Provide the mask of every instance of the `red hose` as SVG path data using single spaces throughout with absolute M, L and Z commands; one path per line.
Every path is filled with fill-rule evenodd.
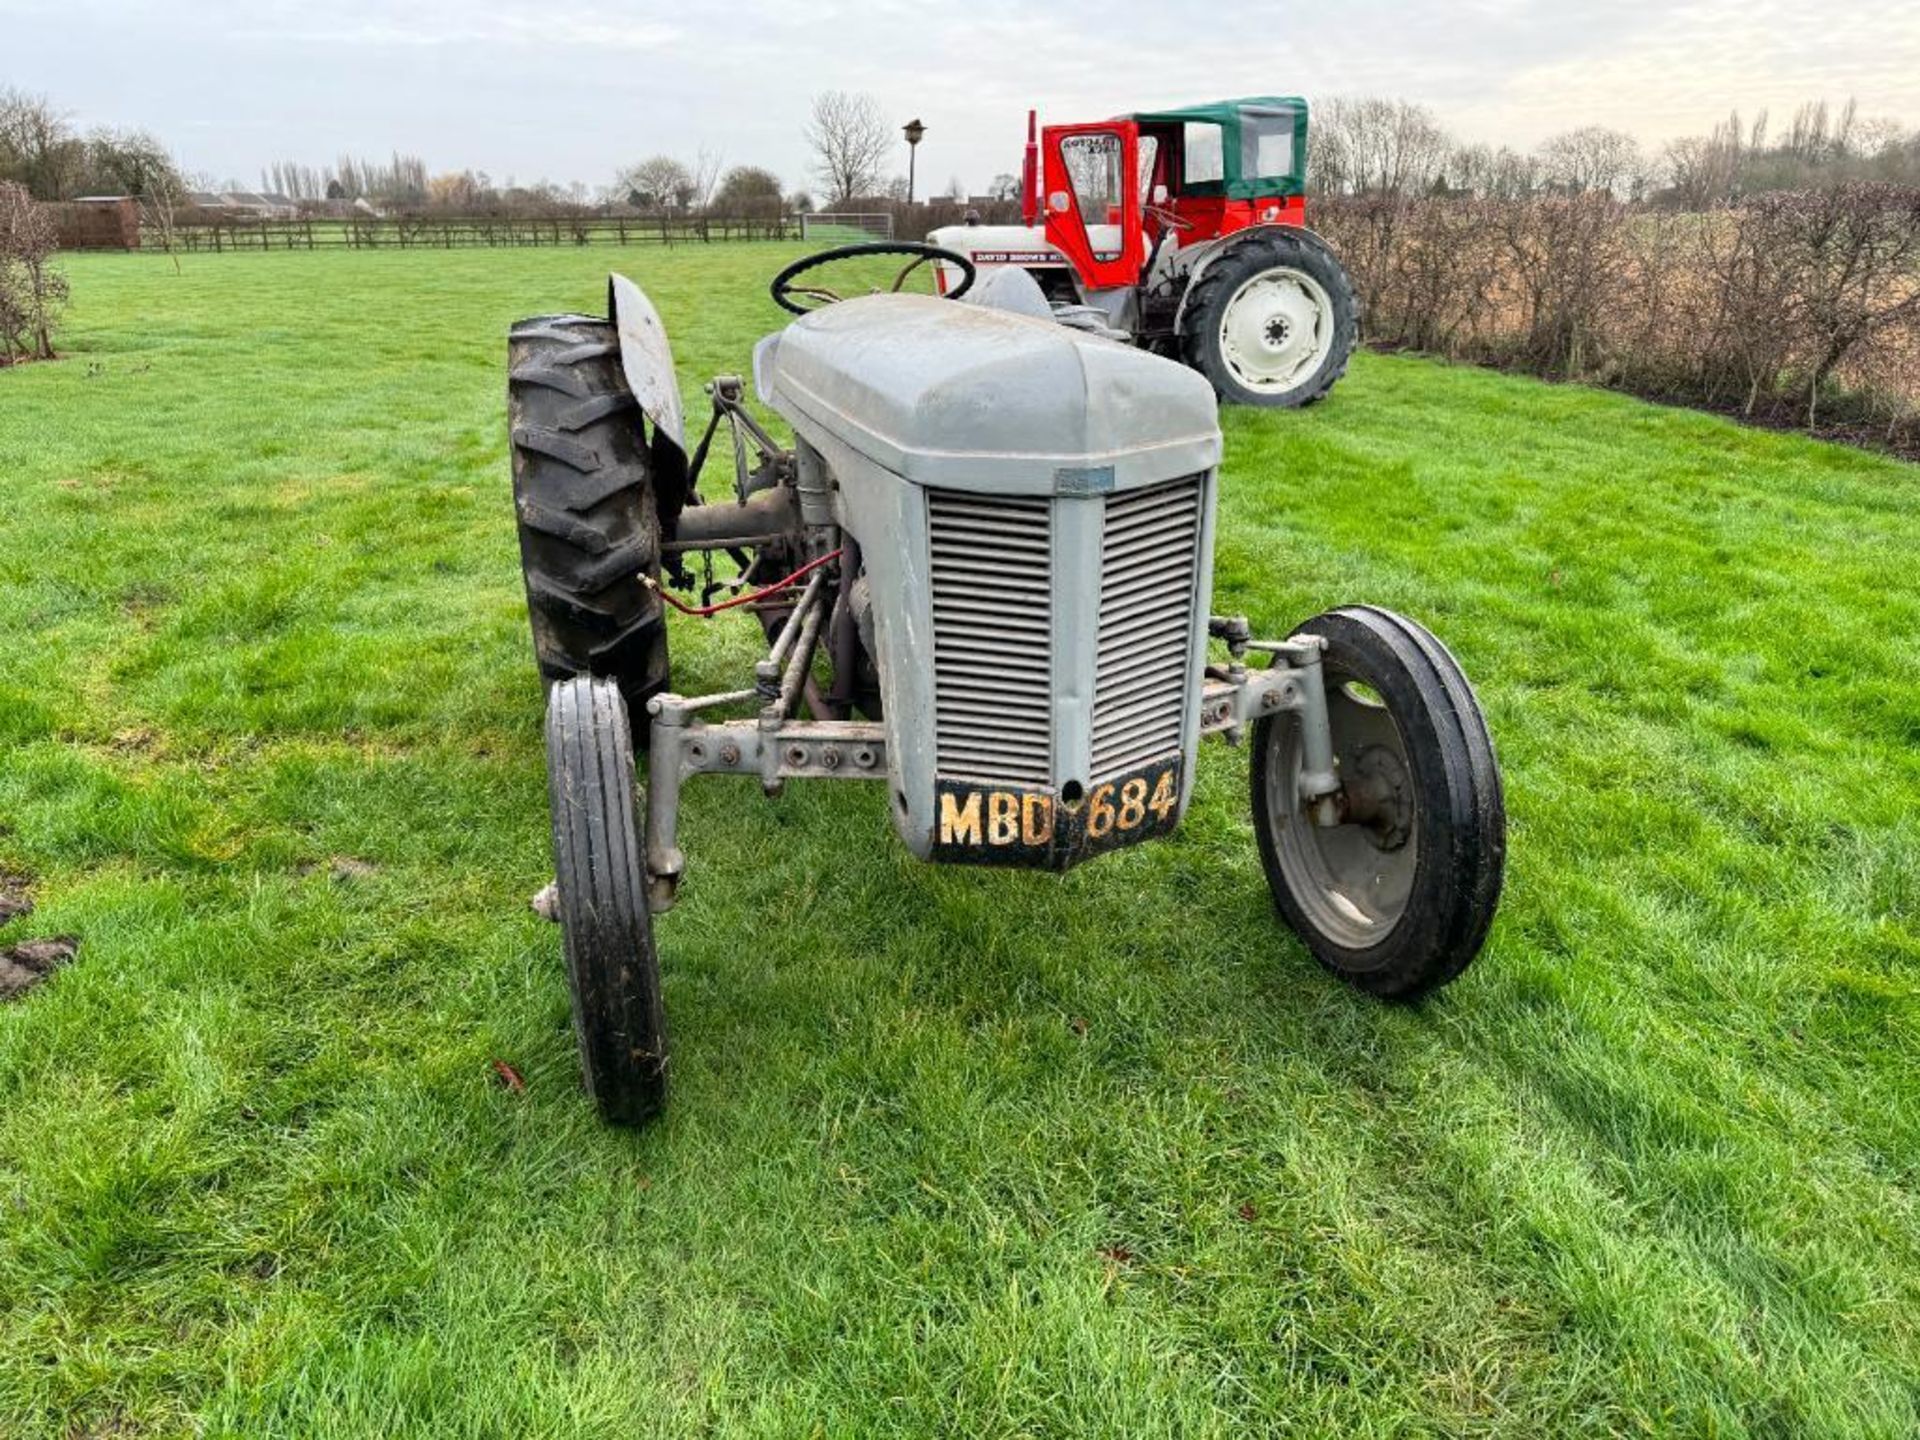
M 844 550 L 836 550 L 809 562 L 780 580 L 755 591 L 703 606 L 692 606 L 680 600 L 648 577 L 647 582 L 665 602 L 684 614 L 700 617 L 709 617 L 722 611 L 769 597 L 790 587 L 816 569 L 840 557 Z

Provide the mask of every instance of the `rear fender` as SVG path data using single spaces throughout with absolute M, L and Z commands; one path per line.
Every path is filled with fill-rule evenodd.
M 1304 226 L 1277 224 L 1259 224 L 1245 227 L 1190 247 L 1183 247 L 1178 253 L 1178 261 L 1185 266 L 1186 281 L 1174 319 L 1174 333 L 1180 333 L 1189 296 L 1209 265 L 1229 248 L 1244 239 L 1270 234 L 1282 234 L 1305 237 L 1320 248 L 1331 251 L 1331 247 L 1315 232 Z
M 621 367 L 628 386 L 652 428 L 652 455 L 657 485 L 663 498 L 684 493 L 688 464 L 680 390 L 665 328 L 652 302 L 636 284 L 622 275 L 609 275 L 609 314 L 615 325 L 619 343 Z

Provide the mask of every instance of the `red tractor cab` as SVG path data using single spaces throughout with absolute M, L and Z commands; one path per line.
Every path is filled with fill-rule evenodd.
M 1298 407 L 1323 397 L 1345 369 L 1357 332 L 1355 301 L 1346 272 L 1327 246 L 1305 226 L 1306 101 L 1296 97 L 1257 97 L 1039 129 L 1030 113 L 1023 183 L 1023 226 L 948 226 L 929 235 L 931 243 L 967 254 L 980 269 L 1016 265 L 1034 276 L 1061 320 L 1098 329 L 1186 360 L 1209 377 L 1223 400 L 1243 404 Z

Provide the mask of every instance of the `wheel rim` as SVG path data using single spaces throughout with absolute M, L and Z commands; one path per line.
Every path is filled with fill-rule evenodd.
M 1362 951 L 1384 942 L 1407 912 L 1419 861 L 1418 804 L 1406 745 L 1388 709 L 1358 680 L 1330 669 L 1325 672 L 1328 717 L 1342 790 L 1343 823 L 1332 827 L 1315 826 L 1299 796 L 1303 763 L 1297 723 L 1271 726 L 1266 803 L 1278 861 L 1295 901 L 1317 929 L 1345 950 Z
M 1222 360 L 1235 379 L 1251 391 L 1270 394 L 1292 390 L 1315 373 L 1331 351 L 1334 339 L 1333 306 L 1323 285 L 1303 271 L 1281 266 L 1252 276 L 1233 293 L 1220 315 L 1219 341 Z

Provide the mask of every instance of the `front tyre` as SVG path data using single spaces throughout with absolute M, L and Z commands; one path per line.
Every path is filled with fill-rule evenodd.
M 1305 231 L 1268 229 L 1229 242 L 1224 252 L 1207 264 L 1186 300 L 1181 319 L 1181 338 L 1185 362 L 1208 377 L 1223 402 L 1252 406 L 1296 408 L 1317 402 L 1344 373 L 1357 338 L 1357 310 L 1350 281 L 1339 261 L 1318 238 Z
M 549 692 L 546 741 L 558 913 L 562 928 L 573 1015 L 585 1086 L 604 1118 L 616 1124 L 637 1125 L 655 1116 L 665 1104 L 667 1053 L 659 967 L 646 900 L 642 835 L 635 811 L 645 803 L 637 785 L 627 712 L 616 681 L 578 676 L 556 683 Z
M 1346 981 L 1383 998 L 1414 999 L 1456 978 L 1479 953 L 1496 909 L 1505 870 L 1505 812 L 1499 770 L 1483 714 L 1461 668 L 1437 638 L 1412 621 L 1373 606 L 1352 606 L 1325 613 L 1299 628 L 1326 641 L 1321 662 L 1337 771 L 1343 786 L 1337 798 L 1343 823 L 1328 828 L 1314 824 L 1298 792 L 1302 761 L 1298 723 L 1287 711 L 1258 721 L 1253 731 L 1252 809 L 1261 858 L 1277 908 L 1317 960 Z

